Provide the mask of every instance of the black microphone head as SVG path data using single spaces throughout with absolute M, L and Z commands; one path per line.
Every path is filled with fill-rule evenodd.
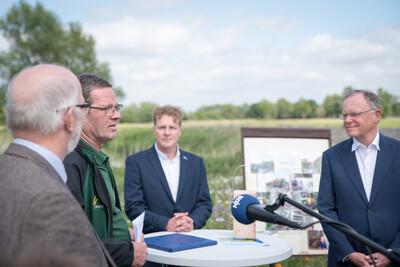
M 249 219 L 246 214 L 248 206 L 251 204 L 256 204 L 260 205 L 260 202 L 254 197 L 248 194 L 243 194 L 238 196 L 233 200 L 231 207 L 231 211 L 234 218 L 239 222 L 243 224 L 250 224 L 255 221 L 250 219 Z

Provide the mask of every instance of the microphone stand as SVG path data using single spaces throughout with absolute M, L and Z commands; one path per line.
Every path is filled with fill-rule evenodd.
M 275 204 L 265 207 L 265 210 L 272 212 L 281 206 L 286 202 L 292 205 L 310 215 L 318 219 L 319 219 L 320 223 L 325 223 L 348 236 L 360 242 L 366 246 L 374 249 L 374 250 L 383 254 L 389 258 L 394 262 L 400 264 L 400 256 L 399 252 L 395 251 L 390 252 L 386 248 L 375 242 L 361 235 L 349 226 L 343 223 L 335 221 L 297 202 L 292 199 L 281 193 L 276 200 Z

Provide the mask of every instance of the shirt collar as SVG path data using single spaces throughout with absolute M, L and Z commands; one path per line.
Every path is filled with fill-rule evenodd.
M 160 160 L 164 161 L 169 160 L 167 156 L 167 155 L 160 151 L 157 145 L 157 141 L 154 145 L 156 151 L 158 156 L 160 159 Z M 180 156 L 180 151 L 178 143 L 177 146 L 177 152 L 173 160 L 171 161 L 173 161 L 179 158 Z
M 96 164 L 101 165 L 106 162 L 109 158 L 108 156 L 101 151 L 97 151 L 95 148 L 88 144 L 85 140 L 81 139 L 81 140 L 85 146 L 86 150 L 94 154 L 94 155 L 96 159 Z
M 375 146 L 378 151 L 380 150 L 379 144 L 380 138 L 380 134 L 378 131 L 377 134 L 374 139 L 370 146 L 369 147 L 371 148 Z M 356 150 L 359 146 L 361 146 L 365 147 L 365 145 L 364 145 L 359 142 L 354 138 L 353 139 L 352 150 L 351 150 L 352 152 Z
M 67 179 L 67 175 L 65 169 L 65 168 L 62 162 L 54 153 L 43 147 L 37 144 L 22 138 L 14 138 L 13 143 L 26 147 L 34 151 L 44 158 L 56 171 L 60 176 L 64 183 L 66 183 Z

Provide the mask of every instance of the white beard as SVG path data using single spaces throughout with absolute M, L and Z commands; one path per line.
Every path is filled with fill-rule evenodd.
M 83 120 L 83 116 L 79 109 L 78 112 L 75 112 L 77 119 L 77 126 L 75 130 L 71 135 L 71 136 L 68 141 L 67 150 L 67 154 L 68 154 L 74 150 L 78 143 L 80 138 L 81 130 L 82 132 Z

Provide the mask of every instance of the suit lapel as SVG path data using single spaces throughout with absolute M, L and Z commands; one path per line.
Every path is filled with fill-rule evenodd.
M 393 156 L 394 153 L 392 144 L 391 144 L 385 136 L 381 135 L 380 138 L 380 151 L 378 151 L 376 163 L 371 194 L 370 199 L 370 204 L 372 204 L 376 197 L 387 173 L 389 169 Z
M 355 188 L 358 193 L 365 203 L 368 204 L 367 196 L 366 195 L 359 169 L 356 157 L 354 152 L 351 151 L 352 141 L 351 137 L 348 141 L 343 144 L 340 158 L 344 167 L 344 168 L 348 174 L 349 180 L 351 181 Z
M 179 181 L 177 197 L 176 202 L 178 202 L 182 194 L 185 183 L 186 183 L 188 166 L 188 157 L 184 151 L 180 150 L 180 168 Z
M 174 202 L 168 183 L 164 172 L 160 161 L 158 157 L 157 153 L 154 147 L 154 146 L 148 150 L 148 159 L 156 174 L 165 191 L 172 202 Z

